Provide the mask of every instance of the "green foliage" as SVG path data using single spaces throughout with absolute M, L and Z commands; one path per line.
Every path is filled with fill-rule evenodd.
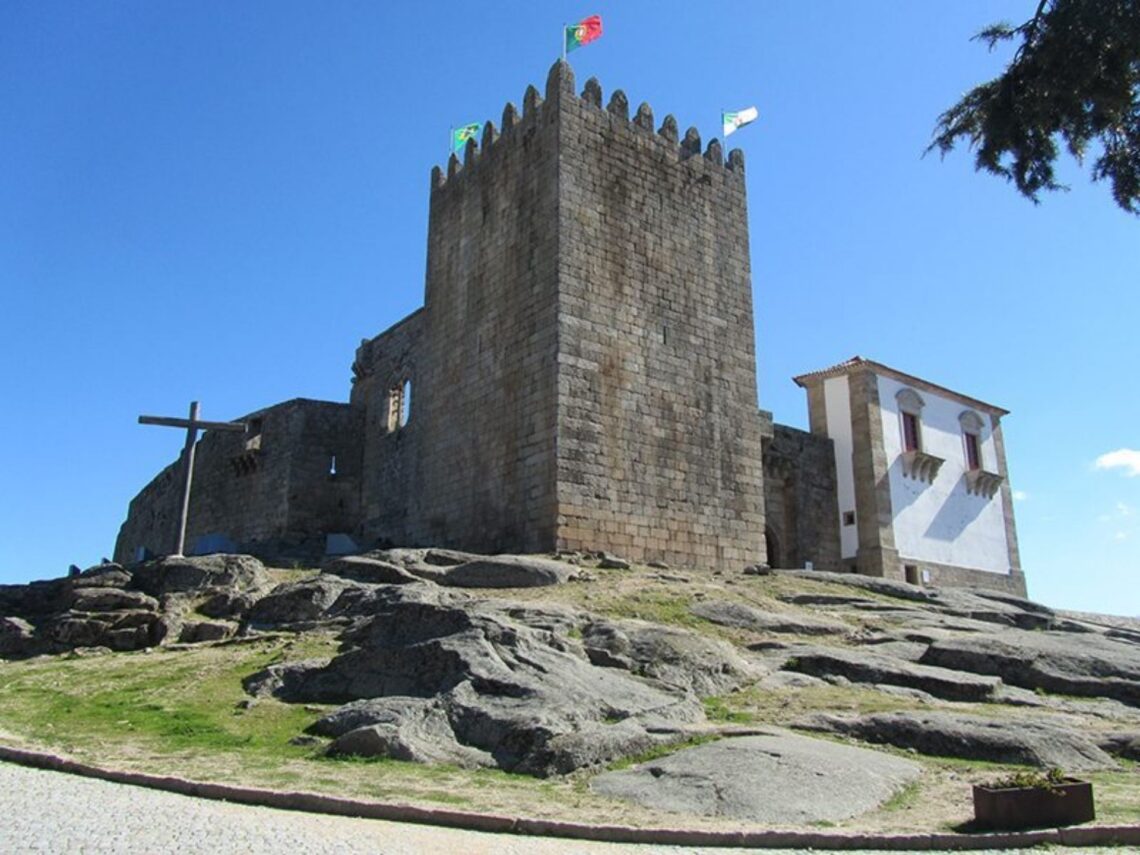
M 1019 770 L 986 786 L 990 789 L 1043 789 L 1054 790 L 1059 785 L 1065 783 L 1067 779 L 1065 774 L 1060 768 L 1053 768 L 1044 772 L 1033 770 Z
M 1033 18 L 1017 27 L 1003 22 L 986 27 L 975 38 L 993 48 L 1000 43 L 1021 40 L 1016 53 L 1002 75 L 969 91 L 960 101 L 940 116 L 930 148 L 945 154 L 964 138 L 975 152 L 975 167 L 1012 180 L 1019 192 L 1036 203 L 1042 190 L 1065 189 L 1055 179 L 1054 167 L 1061 139 L 1073 157 L 1082 162 L 1092 143 L 1100 148 L 1092 169 L 1093 180 L 1108 179 L 1116 203 L 1126 211 L 1140 215 L 1140 0 L 1040 0 Z

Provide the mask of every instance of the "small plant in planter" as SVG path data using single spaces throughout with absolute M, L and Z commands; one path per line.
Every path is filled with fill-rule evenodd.
M 975 822 L 978 827 L 997 830 L 1012 830 L 1053 827 L 1083 823 L 1096 818 L 1091 783 L 1067 777 L 1061 769 L 1052 769 L 1047 772 L 1026 771 L 1018 772 L 998 781 L 973 787 Z

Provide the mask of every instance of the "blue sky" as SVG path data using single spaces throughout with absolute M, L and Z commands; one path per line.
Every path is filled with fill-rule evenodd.
M 597 75 L 607 97 L 614 87 L 710 137 L 719 135 L 719 111 L 757 105 L 762 117 L 730 140 L 746 152 L 761 405 L 786 424 L 806 426 L 806 403 L 790 377 L 860 354 L 1012 410 L 1004 424 L 1023 560 L 1032 597 L 1057 606 L 1140 615 L 1140 400 L 1134 375 L 1140 362 L 1140 221 L 1121 212 L 1076 164 L 1065 164 L 1060 177 L 1073 188 L 1034 207 L 997 178 L 974 173 L 968 152 L 922 157 L 938 114 L 973 85 L 997 74 L 1007 57 L 968 39 L 987 22 L 1027 19 L 1037 2 L 692 2 L 397 3 L 355 2 L 51 2 L 8 0 L 0 13 L 0 583 L 57 575 L 110 554 L 130 499 L 181 447 L 178 432 L 135 424 L 139 413 L 181 415 L 198 398 L 205 418 L 223 420 L 294 396 L 346 401 L 354 348 L 422 304 L 429 172 L 445 158 L 449 126 L 498 119 L 507 100 L 520 104 L 527 83 L 541 85 L 558 52 L 561 23 L 601 13 L 606 35 L 570 56 L 579 84 Z

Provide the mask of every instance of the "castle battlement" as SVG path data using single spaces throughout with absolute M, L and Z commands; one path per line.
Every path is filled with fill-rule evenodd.
M 469 138 L 461 158 L 455 153 L 450 154 L 445 168 L 434 165 L 431 175 L 432 191 L 441 189 L 462 174 L 477 166 L 480 160 L 493 155 L 497 146 L 514 144 L 546 117 L 551 109 L 561 111 L 562 105 L 587 107 L 611 116 L 611 130 L 627 129 L 647 139 L 653 139 L 680 164 L 702 154 L 700 134 L 696 127 L 689 127 L 681 138 L 677 119 L 669 113 L 654 132 L 654 109 L 646 102 L 642 102 L 631 120 L 629 99 L 623 90 L 615 89 L 605 107 L 602 86 L 594 76 L 587 80 L 580 94 L 575 94 L 574 72 L 567 62 L 560 60 L 552 66 L 547 80 L 545 99 L 532 84 L 524 91 L 522 116 L 511 101 L 504 106 L 499 129 L 489 119 L 484 125 L 480 144 Z M 721 141 L 713 137 L 703 151 L 703 161 L 743 178 L 744 156 L 740 149 L 732 149 L 725 160 Z

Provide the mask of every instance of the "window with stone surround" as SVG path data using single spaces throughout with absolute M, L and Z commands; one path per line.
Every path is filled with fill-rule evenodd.
M 907 452 L 916 452 L 922 450 L 921 437 L 921 413 L 925 402 L 914 390 L 906 388 L 899 391 L 896 396 L 899 407 L 903 450 Z
M 977 413 L 967 410 L 958 417 L 962 430 L 964 454 L 967 470 L 974 471 L 983 469 L 981 449 L 981 437 L 984 425 L 983 421 Z
M 996 494 L 1004 480 L 1003 476 L 996 472 L 990 472 L 985 469 L 982 446 L 982 438 L 985 422 L 976 412 L 968 410 L 962 412 L 959 417 L 962 432 L 963 450 L 966 472 L 966 487 L 969 494 L 983 496 L 990 500 Z
M 903 388 L 896 395 L 899 412 L 900 433 L 903 451 L 902 458 L 904 474 L 916 480 L 933 483 L 942 464 L 943 459 L 927 453 L 923 449 L 922 424 L 921 415 L 925 402 L 917 392 L 910 388 Z
M 393 385 L 389 390 L 387 396 L 387 408 L 386 423 L 387 431 L 391 433 L 399 430 L 407 425 L 411 416 L 412 384 L 410 379 L 405 379 L 400 383 Z

